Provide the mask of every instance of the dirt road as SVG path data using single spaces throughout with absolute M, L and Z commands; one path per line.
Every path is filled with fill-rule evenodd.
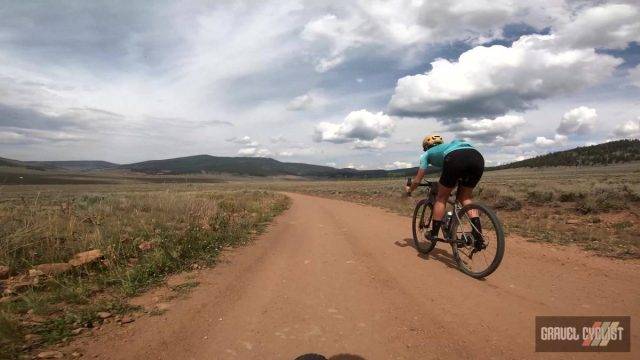
M 73 346 L 80 347 L 86 358 L 115 359 L 293 359 L 305 353 L 320 353 L 328 358 L 340 354 L 356 355 L 360 357 L 341 356 L 334 359 L 529 358 L 537 357 L 554 358 L 637 358 L 640 329 L 640 264 L 595 257 L 579 250 L 532 243 L 514 237 L 508 238 L 505 259 L 497 272 L 484 281 L 475 280 L 454 269 L 448 246 L 438 246 L 429 258 L 420 257 L 410 245 L 410 219 L 362 205 L 295 194 L 290 194 L 294 204 L 254 244 L 232 251 L 221 265 L 199 274 L 200 285 L 185 299 L 177 300 L 164 315 L 141 318 L 131 324 L 77 341 Z M 632 353 L 606 354 L 535 354 L 534 349 L 534 319 L 536 315 L 632 315 Z

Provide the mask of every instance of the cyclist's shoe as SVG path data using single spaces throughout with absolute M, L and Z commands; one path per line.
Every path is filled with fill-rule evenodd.
M 433 235 L 429 232 L 425 234 L 425 238 L 429 241 L 431 242 L 435 242 L 439 240 L 438 237 Z
M 478 234 L 473 236 L 474 237 L 474 241 L 473 243 L 476 250 L 476 251 L 480 251 L 486 248 L 486 245 L 482 236 L 483 235 Z

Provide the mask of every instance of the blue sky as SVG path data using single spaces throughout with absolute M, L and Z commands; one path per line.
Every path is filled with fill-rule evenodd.
M 640 7 L 633 1 L 616 1 L 414 0 L 367 1 L 224 1 L 214 2 L 132 1 L 74 2 L 0 2 L 0 156 L 25 160 L 69 160 L 98 159 L 123 163 L 198 154 L 229 156 L 269 156 L 280 160 L 360 168 L 393 168 L 417 165 L 421 140 L 427 133 L 441 133 L 446 139 L 465 138 L 477 145 L 492 165 L 552 151 L 621 138 L 640 137 Z

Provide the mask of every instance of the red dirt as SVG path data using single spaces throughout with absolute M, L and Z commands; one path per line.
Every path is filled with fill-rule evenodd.
M 199 272 L 197 280 L 201 284 L 185 298 L 174 301 L 164 315 L 140 317 L 133 323 L 76 340 L 68 349 L 79 348 L 86 358 L 113 359 L 293 359 L 305 353 L 319 353 L 329 357 L 339 354 L 352 354 L 367 359 L 492 358 L 636 358 L 640 339 L 640 262 L 600 258 L 577 249 L 528 242 L 518 237 L 508 238 L 504 262 L 497 271 L 484 281 L 472 279 L 454 268 L 449 246 L 438 246 L 428 258 L 420 257 L 410 245 L 411 219 L 363 205 L 290 193 L 294 204 L 253 245 L 231 251 L 217 267 Z M 535 354 L 534 349 L 534 320 L 536 315 L 632 315 L 632 353 L 589 354 L 585 353 Z M 343 356 L 334 359 L 359 359 Z

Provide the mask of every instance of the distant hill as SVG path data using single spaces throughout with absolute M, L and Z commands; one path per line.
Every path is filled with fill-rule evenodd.
M 604 165 L 636 161 L 640 161 L 640 140 L 637 139 L 633 140 L 619 140 L 590 146 L 580 147 L 568 150 L 550 153 L 492 168 L 494 169 L 504 169 L 528 167 L 580 166 L 585 165 Z
M 25 167 L 25 164 L 22 164 L 20 161 L 3 158 L 0 157 L 0 166 L 15 167 Z
M 55 170 L 84 171 L 118 169 L 154 175 L 209 174 L 226 174 L 263 177 L 272 176 L 294 176 L 312 178 L 328 178 L 332 179 L 406 177 L 415 175 L 417 168 L 389 170 L 359 170 L 347 168 L 339 169 L 331 167 L 301 163 L 283 162 L 269 158 L 241 157 L 220 157 L 208 155 L 198 155 L 162 160 L 154 160 L 124 165 L 120 165 L 104 161 L 22 161 L 0 158 L 0 166 L 21 167 L 40 170 Z M 548 154 L 487 169 L 492 170 L 526 167 L 570 166 L 589 165 L 602 165 L 625 162 L 640 161 L 640 140 L 620 140 L 597 145 L 582 147 Z M 430 168 L 428 174 L 438 173 L 438 169 Z
M 40 166 L 29 164 L 26 162 L 10 159 L 0 157 L 0 166 L 24 168 L 34 170 L 45 170 L 45 168 Z
M 22 163 L 34 166 L 51 169 L 57 169 L 73 171 L 83 171 L 98 170 L 113 169 L 118 167 L 121 165 L 105 161 L 94 161 L 88 160 L 90 161 L 26 161 Z
M 385 170 L 367 170 L 363 171 L 351 169 L 337 169 L 332 167 L 299 163 L 282 162 L 269 158 L 241 157 L 219 157 L 207 155 L 197 155 L 186 157 L 148 161 L 120 166 L 119 168 L 149 174 L 178 174 L 201 173 L 222 173 L 253 176 L 281 176 L 288 175 L 306 177 L 339 178 L 384 177 L 388 174 Z

